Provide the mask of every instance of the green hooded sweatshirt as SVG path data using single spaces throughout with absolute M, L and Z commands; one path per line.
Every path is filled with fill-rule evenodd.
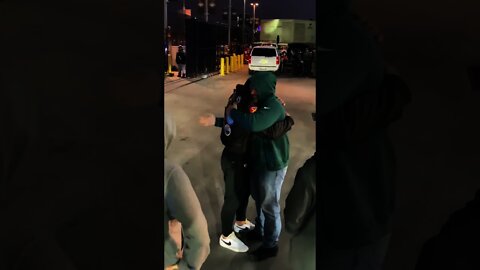
M 231 117 L 233 121 L 245 129 L 254 132 L 260 132 L 272 126 L 275 122 L 284 120 L 286 116 L 285 109 L 275 95 L 276 77 L 272 72 L 257 72 L 251 78 L 251 88 L 256 89 L 258 102 L 258 108 L 256 112 L 252 114 L 244 113 L 238 110 L 231 110 Z M 289 141 L 286 134 L 276 139 L 271 139 L 262 137 L 257 134 L 253 134 L 249 144 L 249 155 L 250 165 L 253 169 L 275 171 L 285 168 L 288 164 L 289 156 Z

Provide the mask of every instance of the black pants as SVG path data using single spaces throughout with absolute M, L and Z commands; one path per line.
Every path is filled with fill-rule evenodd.
M 221 159 L 221 166 L 224 174 L 225 188 L 224 203 L 221 211 L 222 233 L 224 236 L 228 236 L 233 230 L 233 224 L 234 220 L 243 221 L 246 219 L 246 213 L 250 191 L 248 174 L 247 169 L 245 166 L 245 159 L 234 154 L 229 153 L 228 151 L 224 149 Z

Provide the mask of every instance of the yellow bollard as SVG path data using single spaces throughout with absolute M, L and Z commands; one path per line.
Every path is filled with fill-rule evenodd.
M 238 68 L 241 69 L 242 67 L 241 59 L 241 55 L 239 55 L 237 56 L 238 62 Z
M 172 66 L 172 56 L 169 52 L 168 57 L 168 66 L 167 73 L 170 74 L 172 73 L 172 68 L 171 70 Z
M 243 66 L 245 62 L 244 61 L 244 54 L 242 54 L 241 57 L 241 62 L 242 66 Z
M 220 61 L 220 76 L 225 76 L 225 71 L 224 62 L 224 58 L 221 58 Z
M 230 60 L 230 71 L 233 72 L 234 72 L 234 65 L 233 56 L 229 56 Z
M 226 69 L 225 67 L 226 74 L 229 74 L 230 70 L 229 63 L 229 57 L 228 56 L 225 58 L 226 62 Z

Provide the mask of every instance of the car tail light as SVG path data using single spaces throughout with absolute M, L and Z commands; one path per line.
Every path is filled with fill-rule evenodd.
M 279 65 L 280 64 L 280 60 L 279 56 L 276 56 L 276 64 Z
M 251 64 L 251 57 L 249 57 L 248 60 L 248 64 Z

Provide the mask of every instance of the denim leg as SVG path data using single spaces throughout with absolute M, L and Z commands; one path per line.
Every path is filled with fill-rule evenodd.
M 184 63 L 182 66 L 182 75 L 185 76 L 186 76 L 186 66 Z
M 283 184 L 287 168 L 276 171 L 267 171 L 259 172 L 259 177 L 255 177 L 257 182 L 258 191 L 256 205 L 257 203 L 257 209 L 260 208 L 261 214 L 257 216 L 263 227 L 264 234 L 263 243 L 264 247 L 272 247 L 277 245 L 282 226 L 281 221 L 280 197 L 282 185 Z
M 255 229 L 253 229 L 262 235 L 263 235 L 263 231 L 264 217 L 261 209 L 261 205 L 259 202 L 259 180 L 260 174 L 257 172 L 251 172 L 251 176 L 249 177 L 251 186 L 250 184 L 251 195 L 255 202 L 256 212 L 257 210 L 257 216 L 255 219 Z

